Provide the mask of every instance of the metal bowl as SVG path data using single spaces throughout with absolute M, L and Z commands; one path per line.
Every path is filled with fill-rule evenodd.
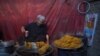
M 33 49 L 28 49 L 23 46 L 22 46 L 18 48 L 17 49 L 16 51 L 18 55 L 26 56 L 24 55 L 28 56 L 27 55 L 29 56 L 30 54 L 30 56 L 35 55 L 39 55 L 38 51 L 37 53 L 33 51 L 35 50 Z M 42 55 L 39 56 L 50 56 L 53 52 L 53 48 L 54 47 L 50 46 L 46 53 Z

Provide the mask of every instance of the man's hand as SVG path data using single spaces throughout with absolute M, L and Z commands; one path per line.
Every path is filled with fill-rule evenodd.
M 21 32 L 24 33 L 25 33 L 25 37 L 28 37 L 28 31 L 25 30 L 24 26 L 21 27 Z
M 21 32 L 24 33 L 25 31 L 25 29 L 23 25 L 21 28 Z
M 28 37 L 29 34 L 28 31 L 25 31 L 25 37 Z
M 47 44 L 49 44 L 49 35 L 47 34 L 46 36 Z

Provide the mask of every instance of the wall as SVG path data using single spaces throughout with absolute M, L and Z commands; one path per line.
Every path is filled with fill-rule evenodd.
M 100 56 L 100 1 L 96 1 L 98 2 L 91 2 L 91 9 L 89 13 L 93 13 L 94 12 L 99 14 L 97 24 L 96 31 L 93 44 L 93 45 L 94 46 L 89 48 L 89 53 L 88 51 L 89 55 L 87 56 Z

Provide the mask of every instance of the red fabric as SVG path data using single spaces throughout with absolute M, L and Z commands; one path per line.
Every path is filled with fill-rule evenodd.
M 40 14 L 44 15 L 45 17 L 46 15 L 46 22 L 48 26 L 49 29 L 48 30 L 49 35 L 51 36 L 51 40 L 57 37 L 52 37 L 62 32 L 65 33 L 69 32 L 70 33 L 81 31 L 83 30 L 84 22 L 84 15 L 80 15 L 82 14 L 78 13 L 77 8 L 77 4 L 83 0 L 0 0 L 0 28 L 3 32 L 4 33 L 4 37 L 6 40 L 10 40 L 12 39 L 16 40 L 21 34 L 21 30 L 20 30 L 22 25 L 25 25 L 30 23 L 35 20 L 37 15 Z

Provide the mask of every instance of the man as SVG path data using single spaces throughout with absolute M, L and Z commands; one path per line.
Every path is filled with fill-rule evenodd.
M 25 36 L 27 41 L 32 42 L 42 41 L 46 41 L 47 27 L 45 23 L 44 24 L 45 20 L 45 17 L 41 15 L 38 15 L 36 21 L 37 22 L 32 22 L 32 23 L 27 25 L 24 27 L 22 27 L 22 32 L 25 32 Z

